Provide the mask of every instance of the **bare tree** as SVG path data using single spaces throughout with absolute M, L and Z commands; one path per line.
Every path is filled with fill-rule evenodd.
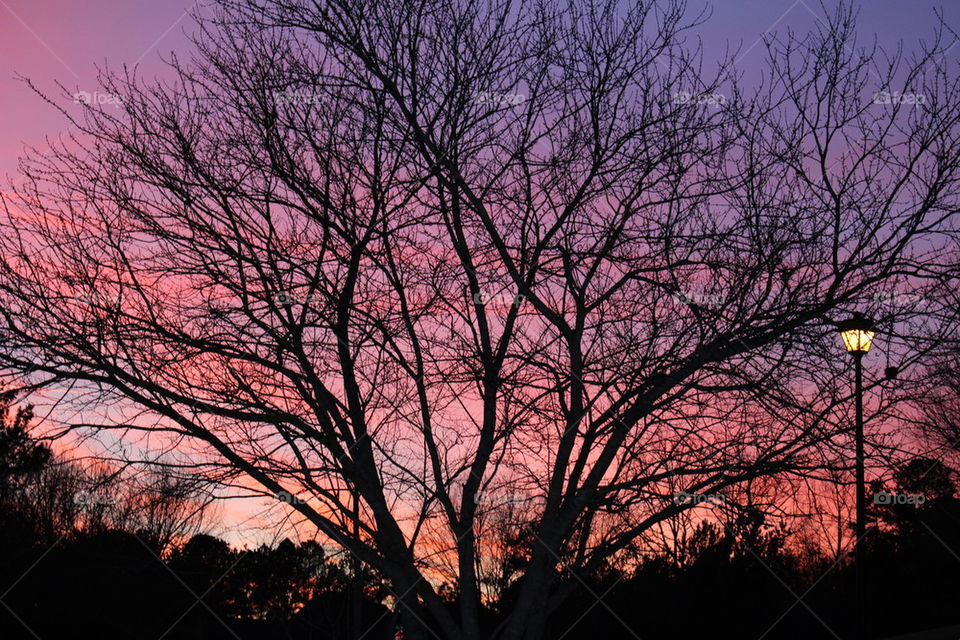
M 152 466 L 135 468 L 107 464 L 85 458 L 71 458 L 63 453 L 55 454 L 49 446 L 34 436 L 37 429 L 33 423 L 33 407 L 25 407 L 11 413 L 14 395 L 0 392 L 0 503 L 4 511 L 27 522 L 36 541 L 47 544 L 77 532 L 94 533 L 115 529 L 135 533 L 160 552 L 204 529 L 213 499 L 206 477 L 191 474 L 155 462 Z
M 171 60 L 172 83 L 144 83 L 130 70 L 102 78 L 121 105 L 86 105 L 69 137 L 27 157 L 0 239 L 0 361 L 33 389 L 69 381 L 88 396 L 142 408 L 140 419 L 82 425 L 176 449 L 215 480 L 279 495 L 303 518 L 389 580 L 411 637 L 540 639 L 548 617 L 577 583 L 557 575 L 587 576 L 617 559 L 637 538 L 694 505 L 674 494 L 710 495 L 774 474 L 812 475 L 850 466 L 847 361 L 837 357 L 832 321 L 854 309 L 876 312 L 875 293 L 909 287 L 932 297 L 951 282 L 960 168 L 960 84 L 947 70 L 941 37 L 913 58 L 860 48 L 847 7 L 811 35 L 768 40 L 769 69 L 759 89 L 748 87 L 727 61 L 710 75 L 683 38 L 701 23 L 678 2 L 534 2 L 221 0 L 214 20 L 201 21 L 195 61 Z M 480 627 L 481 592 L 492 541 L 477 522 L 508 506 L 478 496 L 525 495 L 533 545 L 515 582 L 515 599 L 495 631 Z M 445 566 L 456 576 L 457 615 L 436 592 Z M 918 359 L 928 345 L 901 328 L 904 360 Z
M 960 389 L 960 349 L 954 341 L 943 348 L 924 370 L 924 377 L 921 383 L 925 393 L 910 404 L 905 416 L 921 441 L 927 444 L 930 454 L 938 459 L 945 459 L 955 462 L 960 458 Z
M 136 533 L 159 552 L 164 552 L 195 535 L 206 532 L 211 520 L 209 512 L 213 497 L 206 479 L 201 476 L 192 475 L 164 466 L 155 466 L 146 468 L 128 468 L 123 472 L 101 477 L 105 481 L 98 486 L 94 483 L 99 492 L 108 491 L 113 494 L 100 525 Z

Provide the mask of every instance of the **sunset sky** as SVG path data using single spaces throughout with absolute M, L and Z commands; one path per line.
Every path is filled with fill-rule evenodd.
M 98 92 L 97 67 L 119 70 L 125 65 L 136 66 L 141 78 L 164 77 L 163 58 L 174 52 L 186 59 L 192 51 L 188 35 L 196 26 L 188 12 L 204 14 L 206 2 L 183 0 L 88 0 L 81 2 L 62 0 L 0 0 L 0 91 L 3 119 L 0 128 L 0 169 L 6 189 L 10 181 L 17 181 L 17 160 L 24 146 L 43 146 L 45 137 L 55 137 L 67 130 L 63 116 L 32 91 L 20 77 L 28 78 L 37 88 L 70 110 L 74 105 L 60 97 L 59 82 L 69 92 Z M 708 70 L 725 48 L 738 49 L 737 64 L 748 76 L 757 74 L 763 66 L 764 49 L 760 40 L 763 34 L 789 28 L 803 34 L 824 20 L 824 8 L 813 0 L 731 0 L 707 4 L 694 0 L 690 2 L 690 16 L 702 9 L 713 14 L 699 31 L 705 46 L 704 68 Z M 941 3 L 918 0 L 874 0 L 860 3 L 860 27 L 863 45 L 870 45 L 875 34 L 879 45 L 894 49 L 900 39 L 910 48 L 918 39 L 930 37 L 937 23 L 936 9 Z M 950 1 L 943 9 L 948 25 L 960 31 L 960 3 Z M 251 513 L 244 508 L 233 513 L 240 516 Z M 960 54 L 958 46 L 949 55 Z
M 118 70 L 124 65 L 138 65 L 143 78 L 163 72 L 161 57 L 173 51 L 185 56 L 191 51 L 186 34 L 195 27 L 188 11 L 208 12 L 208 1 L 170 0 L 0 0 L 0 91 L 3 119 L 0 129 L 0 175 L 11 178 L 17 170 L 17 158 L 24 144 L 41 144 L 45 136 L 55 136 L 66 127 L 62 117 L 15 77 L 28 77 L 40 89 L 54 95 L 58 81 L 72 91 L 96 92 L 96 68 L 105 65 Z M 734 0 L 707 4 L 694 0 L 689 3 L 691 16 L 700 8 L 712 11 L 712 16 L 701 30 L 706 48 L 705 67 L 728 45 L 741 48 L 738 65 L 748 72 L 760 68 L 764 49 L 757 39 L 765 32 L 788 28 L 804 33 L 824 17 L 824 8 L 814 0 Z M 934 10 L 941 6 L 950 26 L 960 31 L 960 4 L 953 2 L 932 2 L 928 0 L 872 0 L 860 3 L 860 27 L 866 44 L 876 33 L 879 44 L 893 48 L 899 38 L 910 44 L 929 36 L 937 22 Z

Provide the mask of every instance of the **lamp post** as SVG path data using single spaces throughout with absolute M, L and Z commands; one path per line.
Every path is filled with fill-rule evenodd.
M 860 640 L 865 639 L 865 616 L 863 542 L 866 526 L 865 483 L 865 463 L 863 425 L 863 410 L 862 357 L 869 351 L 875 334 L 874 322 L 858 313 L 849 319 L 839 323 L 837 328 L 841 336 L 845 348 L 853 356 L 855 365 L 855 423 L 856 465 L 855 475 L 856 495 L 856 536 L 854 549 L 856 601 L 856 637 Z

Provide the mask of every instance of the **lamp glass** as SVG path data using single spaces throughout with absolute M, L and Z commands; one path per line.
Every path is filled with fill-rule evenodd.
M 859 353 L 864 353 L 868 352 L 872 344 L 875 332 L 871 330 L 857 329 L 848 329 L 840 332 L 845 347 L 848 352 Z

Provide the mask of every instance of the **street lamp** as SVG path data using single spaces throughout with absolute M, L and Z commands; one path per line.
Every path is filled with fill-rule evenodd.
M 858 357 L 868 352 L 872 344 L 875 333 L 873 321 L 856 312 L 850 319 L 838 323 L 838 330 L 840 333 L 846 350 Z
M 864 461 L 863 413 L 862 400 L 863 393 L 862 376 L 862 358 L 870 349 L 875 333 L 875 329 L 873 321 L 856 312 L 852 317 L 839 323 L 837 327 L 847 351 L 853 355 L 855 364 L 855 395 L 856 417 L 855 432 L 856 454 L 856 537 L 854 549 L 855 571 L 855 581 L 857 604 L 857 639 L 862 640 L 865 636 L 865 602 L 863 584 L 864 573 L 862 544 L 866 528 L 865 484 Z

